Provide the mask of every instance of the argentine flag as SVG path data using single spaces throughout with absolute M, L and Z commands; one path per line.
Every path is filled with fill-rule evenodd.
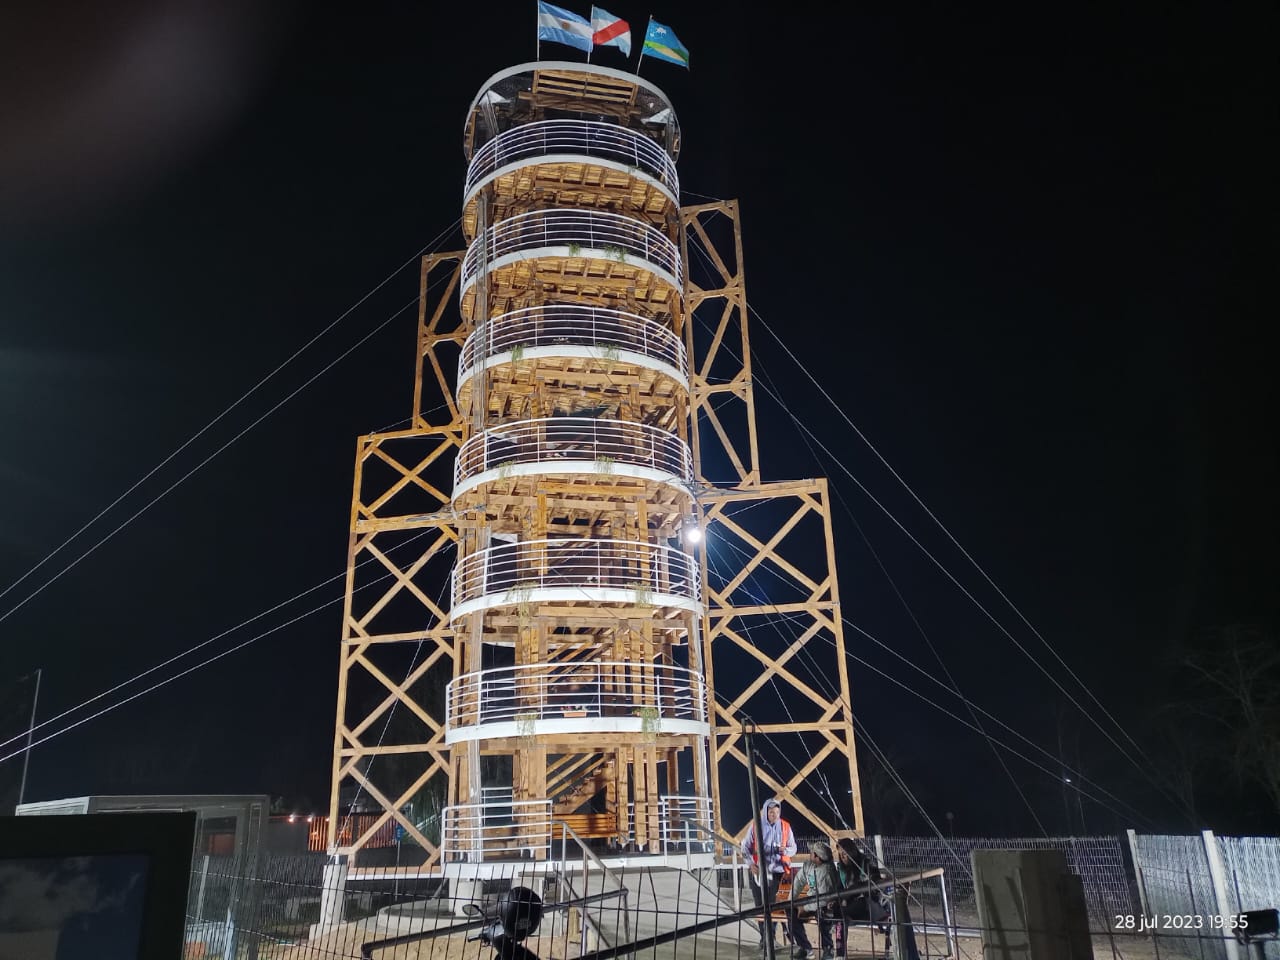
M 538 7 L 538 40 L 560 43 L 588 52 L 592 50 L 593 26 L 587 19 L 564 9 L 539 0 Z

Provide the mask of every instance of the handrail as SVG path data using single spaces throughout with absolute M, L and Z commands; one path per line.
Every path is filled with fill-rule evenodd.
M 465 292 L 473 283 L 482 266 L 503 257 L 542 248 L 563 249 L 563 256 L 579 256 L 584 249 L 589 256 L 626 262 L 631 256 L 664 272 L 680 287 L 682 274 L 680 253 L 675 243 L 656 227 L 625 215 L 586 209 L 549 209 L 532 211 L 503 219 L 487 229 L 470 244 L 462 265 L 460 289 Z
M 476 803 L 447 805 L 442 811 L 441 854 L 445 863 L 454 862 L 454 858 L 466 862 L 483 861 L 487 842 L 503 844 L 498 849 L 503 851 L 524 850 L 541 850 L 549 854 L 552 805 L 550 800 L 505 800 L 497 803 Z
M 566 868 L 567 862 L 566 852 L 567 842 L 566 833 L 577 843 L 583 855 L 583 865 L 582 872 L 585 886 L 588 860 L 594 862 L 605 876 L 616 884 L 623 893 L 623 915 L 625 940 L 629 942 L 631 938 L 631 928 L 629 906 L 629 890 L 621 878 L 612 871 L 571 827 L 565 820 L 553 819 L 552 824 L 553 828 L 558 825 L 562 829 L 561 846 L 561 864 L 560 877 L 565 883 L 571 894 L 575 894 Z M 590 922 L 598 937 L 607 943 L 608 939 L 596 923 L 589 918 L 588 911 L 583 910 L 584 923 Z
M 560 538 L 503 543 L 471 553 L 455 566 L 452 577 L 452 611 L 456 612 L 462 603 L 485 597 L 498 599 L 494 605 L 519 606 L 533 602 L 537 590 L 561 589 L 591 600 L 590 590 L 628 592 L 636 597 L 636 603 L 648 603 L 659 597 L 674 597 L 701 604 L 701 581 L 694 556 L 663 544 L 615 539 Z
M 547 473 L 566 472 L 570 462 L 579 464 L 577 470 L 597 473 L 621 465 L 648 469 L 687 485 L 692 482 L 693 464 L 691 450 L 678 435 L 654 426 L 625 420 L 583 417 L 552 417 L 518 421 L 492 427 L 469 438 L 461 447 L 454 464 L 454 491 L 456 497 L 468 479 L 491 470 L 501 471 L 528 464 L 544 465 Z
M 590 661 L 586 662 L 542 663 L 490 668 L 458 676 L 445 686 L 446 730 L 489 723 L 533 721 L 570 716 L 590 718 L 627 716 L 647 709 L 656 724 L 668 719 L 707 723 L 708 709 L 704 675 L 674 664 L 630 661 Z
M 379 940 L 365 941 L 361 946 L 361 960 L 372 960 L 373 951 L 400 946 L 477 930 L 492 924 L 492 919 L 488 917 L 437 928 L 409 933 Z M 619 897 L 627 901 L 627 888 L 616 891 L 605 891 L 570 900 L 542 904 L 541 909 L 544 916 L 548 913 L 585 905 Z
M 537 349 L 578 347 L 597 350 L 602 360 L 622 354 L 638 354 L 676 371 L 681 383 L 688 384 L 689 375 L 685 348 L 681 338 L 668 326 L 638 314 L 595 306 L 563 304 L 547 304 L 508 311 L 479 326 L 466 340 L 458 360 L 458 382 L 460 386 L 473 375 L 477 365 L 503 354 L 525 354 Z
M 524 124 L 505 131 L 487 142 L 475 152 L 469 165 L 464 190 L 464 205 L 485 180 L 498 170 L 516 162 L 542 156 L 566 154 L 609 160 L 649 174 L 675 198 L 680 195 L 675 163 L 664 149 L 650 137 L 618 124 L 577 120 L 543 120 Z

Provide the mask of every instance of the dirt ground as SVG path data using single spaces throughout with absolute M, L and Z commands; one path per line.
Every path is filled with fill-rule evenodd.
M 372 921 L 361 921 L 336 928 L 324 937 L 268 954 L 275 960 L 358 960 L 362 943 L 387 936 L 373 929 Z M 453 935 L 375 951 L 375 960 L 489 960 L 495 955 L 489 946 Z M 694 960 L 698 958 L 721 957 L 759 960 L 755 941 L 738 944 L 704 935 L 685 939 L 643 951 L 643 955 L 654 960 Z M 1114 941 L 1108 936 L 1093 937 L 1094 960 L 1194 960 L 1189 955 L 1183 959 L 1163 945 L 1159 958 L 1150 940 L 1138 937 L 1116 937 Z M 851 930 L 848 957 L 861 960 L 884 957 L 884 939 L 874 931 Z M 543 960 L 577 956 L 577 945 L 545 937 L 534 937 L 524 944 Z M 931 933 L 927 939 L 918 935 L 917 944 L 922 960 L 938 960 L 946 955 L 945 939 Z M 957 941 L 956 960 L 982 960 L 981 941 L 975 937 L 960 937 Z M 789 947 L 778 951 L 778 960 L 789 960 Z

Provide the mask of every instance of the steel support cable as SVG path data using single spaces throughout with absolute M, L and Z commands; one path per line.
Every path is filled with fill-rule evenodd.
M 200 662 L 127 697 L 111 704 L 92 714 L 55 731 L 17 750 L 0 757 L 0 763 L 10 760 L 37 746 L 41 745 L 109 712 L 206 666 L 302 620 L 340 601 L 344 598 L 340 597 L 324 602 L 299 615 Z M 390 572 L 357 588 L 362 590 L 396 576 L 396 574 Z M 42 723 L 41 728 L 54 721 L 50 720 Z M 107 694 L 100 694 L 95 700 Z M 69 712 L 82 708 L 78 707 Z
M 832 701 L 840 701 L 838 692 L 822 673 L 813 656 L 808 650 L 806 645 L 797 650 L 797 655 L 808 668 L 815 687 Z M 777 624 L 780 621 L 789 625 L 791 621 L 803 619 L 806 615 L 797 613 L 788 617 L 775 609 L 773 615 L 764 614 L 765 624 L 772 627 L 787 648 L 794 642 L 796 637 L 788 638 Z M 835 818 L 843 824 L 846 829 L 850 829 L 848 822 L 838 807 L 830 789 L 830 785 L 820 767 L 813 772 L 821 779 L 825 792 L 815 790 L 831 810 Z M 749 590 L 743 589 L 743 593 L 750 599 L 763 606 L 773 606 L 753 595 Z M 783 703 L 789 722 L 795 722 L 785 700 L 779 693 L 779 698 Z M 737 550 L 745 559 L 750 560 L 752 556 L 734 544 L 727 544 Z M 759 586 L 753 574 L 748 573 L 744 581 Z M 742 631 L 750 641 L 750 627 L 743 623 Z M 802 746 L 806 746 L 802 732 L 796 731 Z M 704 552 L 708 558 L 708 563 L 714 568 L 709 549 Z M 776 678 L 770 678 L 774 680 L 774 689 L 777 694 Z M 724 575 L 717 570 L 717 575 L 724 579 Z M 782 579 L 775 571 L 769 570 L 776 576 Z
M 198 651 L 328 585 L 347 576 L 347 569 L 310 587 L 199 643 L 72 707 L 67 709 L 0 743 L 2 749 L 19 740 L 93 704 Z M 389 554 L 393 553 L 415 541 L 430 534 L 431 530 L 423 530 L 390 549 Z M 357 569 L 378 559 L 370 557 L 357 564 Z M 327 601 L 323 606 L 335 601 Z M 379 582 L 386 577 L 372 582 Z
M 853 714 L 848 702 L 844 700 L 818 667 L 812 655 L 802 648 L 797 653 L 797 659 L 809 672 L 810 678 L 818 689 L 831 700 L 841 702 L 852 718 Z M 975 730 L 980 730 L 971 724 L 964 723 L 963 719 L 892 677 L 867 663 L 857 656 L 846 651 L 846 655 L 851 659 L 872 669 L 911 692 L 950 717 Z M 1001 743 L 1003 747 L 1035 767 L 1051 774 L 1052 772 L 1005 744 Z M 793 622 L 804 619 L 804 614 L 785 615 L 779 612 L 779 618 L 789 625 Z M 834 801 L 828 785 L 827 796 L 838 819 L 842 817 L 834 807 Z M 767 602 L 751 595 L 748 591 L 744 591 L 750 598 L 763 605 L 768 605 Z M 743 632 L 748 634 L 752 628 L 744 625 Z M 788 638 L 774 625 L 784 641 Z M 834 647 L 834 641 L 827 639 Z
M 326 334 L 333 329 L 407 267 L 453 232 L 460 222 L 460 218 L 417 253 L 394 270 L 328 325 L 310 339 L 196 432 L 191 435 L 169 454 L 16 580 L 0 592 L 1 600 L 79 537 L 105 515 L 250 397 Z M 0 617 L 2 622 L 93 552 L 126 525 L 156 502 L 154 500 L 121 525 L 11 609 Z M 196 470 L 206 464 L 211 457 L 200 463 Z M 188 478 L 194 470 L 182 477 L 179 483 Z M 239 439 L 247 430 L 237 435 L 232 442 Z M 260 418 L 251 425 L 250 429 L 264 418 Z M 228 444 L 220 448 L 214 456 L 225 448 Z M 291 399 L 298 390 L 285 399 Z M 339 360 L 352 351 L 348 350 Z M 157 500 L 170 491 L 166 490 Z M 363 344 L 365 337 L 357 345 Z
M 1151 761 L 1145 752 L 1139 751 L 1142 760 L 1146 762 L 1146 767 L 1118 742 L 1112 734 L 1025 648 L 981 602 L 976 599 L 927 548 L 906 529 L 897 519 L 856 477 L 843 463 L 839 461 L 803 423 L 792 417 L 798 428 L 818 445 L 833 461 L 859 488 L 938 568 L 1011 642 L 1031 660 L 1062 695 L 1091 722 L 1094 726 L 1143 777 L 1168 798 L 1168 790 L 1153 777 L 1149 769 Z
M 853 721 L 862 741 L 866 742 L 885 771 L 917 810 L 945 848 L 959 865 L 964 873 L 972 880 L 973 875 L 970 866 L 949 841 L 915 796 L 866 728 L 865 724 L 859 721 L 855 716 Z
M 122 530 L 275 412 L 387 326 L 401 314 L 419 300 L 416 296 L 390 315 L 341 354 L 202 460 L 140 508 L 6 612 L 0 616 L 1 623 L 106 543 Z
M 1044 827 L 1034 807 L 1010 769 L 1004 757 L 992 742 L 977 715 L 971 702 L 962 692 L 938 650 L 871 543 L 839 488 L 833 487 L 833 492 L 850 518 L 871 555 L 920 635 L 933 655 L 956 696 L 961 700 L 978 730 L 986 740 L 995 758 L 1039 829 L 1044 833 Z M 822 463 L 808 437 L 800 434 L 815 462 L 821 467 Z M 762 382 L 770 389 L 777 392 L 761 363 L 758 368 Z
M 1023 734 L 980 707 L 973 705 L 976 710 L 1070 773 L 1084 783 L 1129 810 L 1127 815 L 1087 792 L 1083 795 L 1119 816 L 1127 816 L 1150 823 L 1149 819 L 1121 798 L 1113 794 L 1100 784 L 1062 763 L 1061 759 Z M 917 691 L 846 650 L 846 656 L 889 679 L 946 714 L 960 720 L 963 725 L 978 732 L 993 744 L 1001 747 L 1057 779 L 1058 775 L 1022 755 L 1007 744 L 993 737 L 979 726 L 969 724 Z M 965 699 L 945 683 L 847 618 L 842 616 L 843 623 L 893 655 L 952 695 Z M 788 614 L 778 611 L 778 616 L 787 623 L 804 616 L 800 614 Z M 766 601 L 747 593 L 749 598 L 763 606 L 772 606 Z M 740 547 L 727 541 L 719 540 L 732 548 L 743 552 Z M 823 639 L 834 648 L 834 641 L 830 638 Z M 781 580 L 781 575 L 770 569 L 773 575 Z
M 755 742 L 776 751 L 791 769 L 793 773 L 799 773 L 799 767 L 783 748 L 771 742 L 767 735 L 760 734 Z M 835 808 L 833 802 L 820 792 L 815 790 L 821 802 L 831 810 L 836 819 L 841 819 L 839 812 Z M 717 698 L 726 708 L 733 709 L 734 705 L 727 697 L 717 691 L 716 694 Z M 780 780 L 784 780 L 762 754 L 760 758 L 768 770 Z
M 796 659 L 808 669 L 812 683 L 830 701 L 843 702 L 838 690 L 818 665 L 806 642 L 797 649 Z M 786 648 L 796 643 L 798 635 L 794 634 L 789 638 L 778 624 L 782 623 L 790 626 L 792 622 L 805 620 L 809 615 L 797 612 L 788 616 L 774 608 L 773 614 L 763 614 L 766 625 L 773 627 Z M 827 804 L 837 819 L 847 829 L 852 829 L 837 805 L 829 783 L 821 768 L 817 767 L 814 771 L 822 783 Z M 760 606 L 774 606 L 765 599 L 740 586 L 746 596 Z M 763 596 L 764 591 L 753 573 L 748 573 L 743 583 L 755 585 Z M 726 539 L 726 544 L 737 551 L 745 560 L 750 561 L 751 554 Z M 771 568 L 764 567 L 777 578 L 790 585 L 781 575 Z M 749 636 L 751 629 L 744 624 L 743 632 Z M 849 704 L 843 703 L 847 711 Z M 817 791 L 820 796 L 824 795 L 822 791 Z M 849 710 L 851 720 L 853 711 Z M 834 641 L 829 641 L 834 648 Z
M 1083 708 L 1048 671 L 1031 652 L 1012 635 L 935 557 L 913 536 L 905 528 L 862 484 L 843 463 L 836 458 L 798 419 L 778 393 L 771 388 L 766 378 L 762 376 L 761 383 L 765 390 L 801 430 L 810 437 L 841 467 L 858 486 L 914 543 L 1000 630 L 1017 648 L 1041 670 L 1081 713 L 1085 715 L 1147 779 L 1168 795 L 1164 788 L 1151 777 L 1102 726 L 1094 716 Z M 969 561 L 1041 641 L 1066 668 L 1069 674 L 1097 704 L 1097 698 L 1035 629 L 1006 595 L 999 589 L 985 572 L 927 507 L 849 418 L 786 346 L 767 324 L 757 310 L 748 303 L 747 309 L 782 347 L 791 359 L 804 370 L 806 375 L 874 453 L 899 482 L 960 550 Z M 1143 749 L 1099 702 L 1102 711 L 1138 751 L 1144 760 L 1150 765 L 1150 760 Z M 741 363 L 741 358 L 737 356 L 728 344 L 724 342 L 723 348 Z M 696 246 L 692 247 L 705 261 L 709 259 L 704 251 Z M 757 362 L 762 374 L 764 368 Z
M 796 426 L 817 445 L 898 528 L 997 628 L 1008 639 L 1036 666 L 1064 697 L 1084 715 L 1148 781 L 1167 797 L 1169 793 L 1115 738 L 1040 662 L 965 586 L 912 534 L 882 502 L 871 493 L 843 462 L 838 459 L 791 411 L 784 401 L 761 380 L 766 393 L 776 401 Z M 1145 753 L 1139 750 L 1143 760 L 1150 764 L 1150 760 Z
M 751 305 L 747 304 L 748 310 L 790 358 L 886 469 L 945 535 L 948 539 L 1053 656 L 1072 678 L 1139 753 L 1145 756 L 1145 752 L 1127 730 L 1106 708 L 1087 684 L 1083 681 L 984 569 L 885 458 L 818 381 L 807 367 L 800 363 L 790 349 Z
M 787 700 L 778 687 L 776 673 L 771 673 L 769 679 L 777 700 L 781 703 L 789 723 L 794 724 L 795 720 L 790 710 Z M 704 553 L 710 571 L 714 572 L 726 585 L 730 581 L 716 566 L 710 550 L 706 549 Z M 801 748 L 808 749 L 802 731 L 793 731 L 800 741 Z M 748 625 L 739 620 L 739 630 L 750 638 Z M 839 811 L 832 806 L 832 812 L 836 818 L 840 819 Z M 778 634 L 785 642 L 786 638 L 779 629 Z M 775 747 L 766 737 L 763 741 Z M 799 767 L 795 766 L 795 772 L 799 773 Z M 753 639 L 753 646 L 756 646 Z

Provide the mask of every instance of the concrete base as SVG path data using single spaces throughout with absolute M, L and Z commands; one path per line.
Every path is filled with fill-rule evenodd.
M 1071 874 L 1063 852 L 1055 850 L 975 850 L 971 853 L 984 960 L 1092 960 L 1093 955 L 1084 896 L 1080 879 Z
M 346 899 L 346 887 L 349 868 L 348 863 L 344 857 L 340 862 L 327 864 L 323 868 L 319 918 L 317 923 L 311 925 L 309 932 L 309 939 L 315 939 L 344 922 L 344 911 Z
M 455 916 L 469 916 L 465 908 L 473 903 L 479 906 L 483 895 L 483 882 L 473 878 L 450 877 L 448 881 L 449 885 L 449 897 Z

